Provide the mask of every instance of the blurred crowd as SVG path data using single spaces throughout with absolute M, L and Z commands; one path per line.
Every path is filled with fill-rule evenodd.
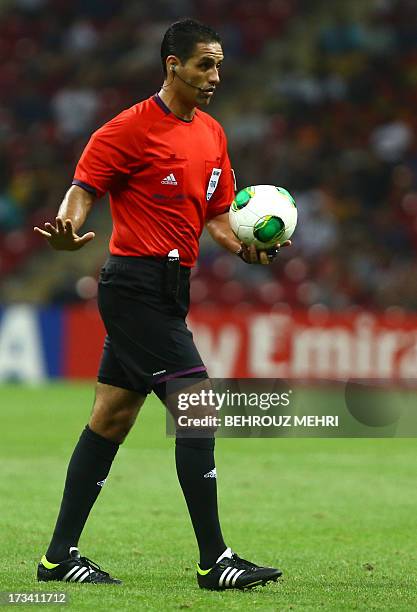
M 255 303 L 274 309 L 309 307 L 336 309 L 356 308 L 413 310 L 417 308 L 417 87 L 417 3 L 413 0 L 326 1 L 288 0 L 246 0 L 242 4 L 229 0 L 155 0 L 151 3 L 137 0 L 1 0 L 0 11 L 0 278 L 20 273 L 29 257 L 46 246 L 31 233 L 31 226 L 53 215 L 72 177 L 74 165 L 91 132 L 114 114 L 159 90 L 162 77 L 158 56 L 161 38 L 168 25 L 179 17 L 192 16 L 213 25 L 223 37 L 225 57 L 222 82 L 210 111 L 225 127 L 239 188 L 252 184 L 269 183 L 287 187 L 297 199 L 299 222 L 291 248 L 282 251 L 280 263 L 265 268 L 248 266 L 221 251 L 204 237 L 199 264 L 194 273 L 192 300 L 200 304 L 217 302 L 240 307 Z

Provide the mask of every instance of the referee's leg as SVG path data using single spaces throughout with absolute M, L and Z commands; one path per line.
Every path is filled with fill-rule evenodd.
M 121 444 L 124 440 L 135 422 L 138 413 L 146 398 L 145 396 L 133 391 L 103 383 L 98 382 L 96 388 L 96 393 L 94 405 L 88 426 L 92 431 L 106 439 L 116 443 Z
M 217 477 L 214 453 L 215 443 L 215 427 L 190 426 L 185 428 L 178 425 L 180 415 L 185 416 L 179 410 L 178 397 L 185 391 L 196 395 L 203 390 L 210 391 L 211 386 L 206 372 L 198 372 L 184 377 L 179 377 L 171 381 L 169 390 L 166 383 L 155 386 L 153 390 L 165 404 L 177 425 L 175 452 L 175 457 L 178 479 L 184 495 L 197 541 L 200 555 L 199 567 L 204 571 L 212 567 L 227 549 L 223 536 L 219 519 L 217 496 Z M 214 407 L 201 404 L 197 406 L 193 406 L 186 413 L 192 423 L 195 418 L 198 423 L 207 416 L 212 423 L 217 414 Z
M 133 425 L 145 397 L 134 391 L 98 382 L 96 389 L 96 395 L 90 421 L 82 433 L 69 462 L 63 497 L 53 536 L 46 554 L 47 561 L 57 563 L 69 557 L 69 547 L 77 547 L 78 541 L 90 512 L 105 482 L 118 449 Z

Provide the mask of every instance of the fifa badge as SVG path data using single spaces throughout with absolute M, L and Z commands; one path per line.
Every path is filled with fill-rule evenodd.
M 208 184 L 206 195 L 206 200 L 209 201 L 215 191 L 217 187 L 220 176 L 222 172 L 222 169 L 217 168 L 213 168 Z

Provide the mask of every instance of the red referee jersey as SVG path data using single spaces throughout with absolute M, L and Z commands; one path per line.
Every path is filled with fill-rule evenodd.
M 73 182 L 100 197 L 109 191 L 113 222 L 113 230 L 110 243 L 110 252 L 116 255 L 165 257 L 170 250 L 178 248 L 182 265 L 193 267 L 198 254 L 198 241 L 206 221 L 226 211 L 234 197 L 234 180 L 227 152 L 226 138 L 222 128 L 210 115 L 197 109 L 191 122 L 182 120 L 172 114 L 159 97 L 156 95 L 126 110 L 107 123 L 92 135 L 78 163 Z

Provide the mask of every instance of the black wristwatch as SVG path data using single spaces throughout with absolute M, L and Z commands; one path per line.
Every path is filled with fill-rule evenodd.
M 279 248 L 274 247 L 270 247 L 272 248 L 266 249 L 267 255 L 269 260 L 272 261 L 276 258 L 279 252 Z M 235 254 L 246 263 L 250 263 L 245 259 L 244 254 L 244 248 L 242 245 L 239 250 Z
M 273 247 L 270 248 L 266 250 L 267 254 L 269 260 L 272 261 L 276 258 L 279 252 L 279 248 Z

